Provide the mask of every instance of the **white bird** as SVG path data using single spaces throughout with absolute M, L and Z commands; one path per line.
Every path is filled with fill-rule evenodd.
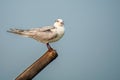
M 55 42 L 62 38 L 64 34 L 64 29 L 65 31 L 64 26 L 64 21 L 61 19 L 57 19 L 54 24 L 53 26 L 47 26 L 38 28 L 34 28 L 26 30 L 20 29 L 11 29 L 6 32 L 14 33 L 25 37 L 27 37 L 32 38 L 38 41 L 46 44 L 48 49 L 52 49 L 50 45 L 48 44 L 54 42 Z

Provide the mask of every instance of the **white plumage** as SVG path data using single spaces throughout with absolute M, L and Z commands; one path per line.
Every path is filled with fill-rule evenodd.
M 63 37 L 64 33 L 64 23 L 62 19 L 57 19 L 54 24 L 53 26 L 47 26 L 38 28 L 34 28 L 26 30 L 18 29 L 11 29 L 7 32 L 13 33 L 26 37 L 32 38 L 38 41 L 46 44 L 48 48 L 48 49 L 52 49 L 50 45 L 48 44 L 56 41 L 57 41 Z

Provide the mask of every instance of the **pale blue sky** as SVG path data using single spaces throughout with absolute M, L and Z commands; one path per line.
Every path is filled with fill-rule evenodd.
M 66 31 L 64 37 L 59 41 L 55 43 L 51 43 L 52 47 L 56 49 L 59 55 L 57 58 L 32 80 L 120 80 L 120 1 L 118 0 L 0 0 L 0 79 L 3 80 L 13 80 L 23 71 L 36 60 L 42 55 L 46 52 L 47 49 L 45 45 L 34 40 L 29 38 L 24 38 L 20 36 L 15 35 L 5 32 L 10 28 L 18 28 L 27 29 L 36 27 L 40 27 L 48 25 L 52 25 L 57 18 L 61 18 L 64 20 L 65 24 Z

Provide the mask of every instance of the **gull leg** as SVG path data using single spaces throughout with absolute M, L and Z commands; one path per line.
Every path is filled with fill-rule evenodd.
M 46 43 L 48 50 L 53 50 L 49 44 L 50 43 Z

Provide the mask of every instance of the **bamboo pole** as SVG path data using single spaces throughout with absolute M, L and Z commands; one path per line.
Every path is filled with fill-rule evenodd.
M 37 60 L 23 72 L 14 80 L 31 80 L 42 70 L 51 62 L 58 56 L 57 52 L 55 50 L 51 49 L 52 50 L 49 50 L 45 53 Z

